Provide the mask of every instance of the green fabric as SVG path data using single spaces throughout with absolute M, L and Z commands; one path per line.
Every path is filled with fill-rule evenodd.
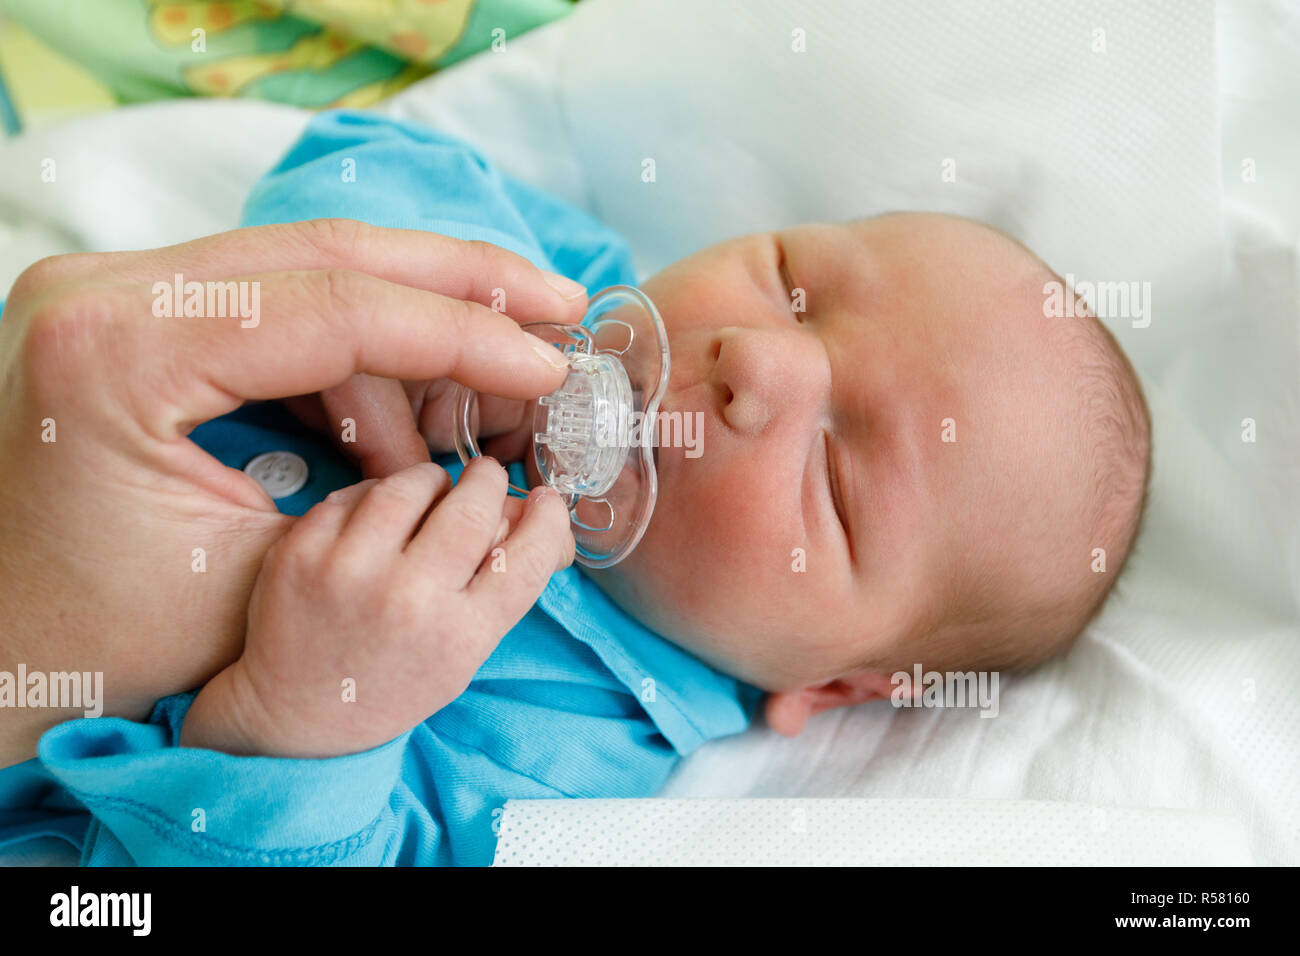
M 572 6 L 570 0 L 359 0 L 295 0 L 292 16 L 283 12 L 289 0 L 190 0 L 183 2 L 147 0 L 0 0 L 0 8 L 44 43 L 98 78 L 121 104 L 190 95 L 246 96 L 311 108 L 370 105 L 423 76 L 564 15 Z M 5 63 L 10 76 L 23 64 Z

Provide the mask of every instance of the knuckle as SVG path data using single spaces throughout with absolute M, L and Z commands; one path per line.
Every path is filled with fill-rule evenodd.
M 351 549 L 339 547 L 333 549 L 320 563 L 320 577 L 329 586 L 359 590 L 358 586 L 369 580 L 373 565 L 372 561 L 365 555 Z
M 484 240 L 471 240 L 467 263 L 471 270 L 471 274 L 477 278 L 474 286 L 484 290 L 497 286 L 509 286 L 504 277 L 507 272 L 504 268 L 504 259 L 509 254 L 499 246 Z
M 500 248 L 482 239 L 473 239 L 468 242 L 473 265 L 478 268 L 486 267 L 494 263 Z
M 463 341 L 467 337 L 475 332 L 476 325 L 483 321 L 482 312 L 491 312 L 477 303 L 467 300 L 452 297 L 444 300 L 447 306 L 447 317 L 452 320 L 459 340 Z
M 350 499 L 351 492 L 347 486 L 330 492 L 316 505 L 309 511 L 307 517 L 317 513 L 336 510 L 345 506 Z
M 484 240 L 471 240 L 472 252 L 472 264 L 476 270 L 474 274 L 486 277 L 489 285 L 506 285 L 531 265 L 528 260 L 516 253 Z
M 414 464 L 381 480 L 376 490 L 403 500 L 428 499 L 437 489 L 446 475 L 445 470 L 432 462 Z
M 87 290 L 67 290 L 59 296 L 48 298 L 27 314 L 21 348 L 24 365 L 37 376 L 53 374 L 68 367 L 79 368 L 87 362 L 98 364 L 98 344 L 105 329 L 114 323 L 114 312 L 104 298 Z
M 476 529 L 485 528 L 490 525 L 495 528 L 499 520 L 499 511 L 492 508 L 487 501 L 481 498 L 471 497 L 457 503 L 456 515 L 458 523 L 466 529 Z
M 36 261 L 30 265 L 20 274 L 11 287 L 10 299 L 20 299 L 28 295 L 38 294 L 46 286 L 58 281 L 63 272 L 62 261 L 64 256 L 49 256 Z
M 343 268 L 328 268 L 322 271 L 304 274 L 305 290 L 304 299 L 309 308 L 313 307 L 316 320 L 321 323 L 323 334 L 346 335 L 350 321 L 364 318 L 374 313 L 376 305 L 376 286 L 379 281 L 364 273 Z
M 332 217 L 304 221 L 296 224 L 306 241 L 326 256 L 332 258 L 347 258 L 359 244 L 365 240 L 372 227 L 358 220 L 338 217 Z
M 336 509 L 349 506 L 356 494 L 365 492 L 379 482 L 377 478 L 364 479 L 358 483 L 333 490 L 320 502 L 309 511 L 309 515 L 319 509 Z
M 301 581 L 311 576 L 316 567 L 317 554 L 310 548 L 305 546 L 304 538 L 291 532 L 278 539 L 268 552 L 264 560 L 271 573 L 280 575 L 292 581 Z
M 336 489 L 328 494 L 317 506 L 319 508 L 337 508 L 342 506 L 347 500 L 348 496 L 345 489 Z
M 349 312 L 363 305 L 367 297 L 366 279 L 363 274 L 348 269 L 330 268 L 320 272 L 321 292 L 327 309 L 332 305 L 341 306 Z
M 529 590 L 539 590 L 549 578 L 554 568 L 554 562 L 548 553 L 535 543 L 528 542 L 516 546 L 508 557 L 510 569 Z
M 10 298 L 21 301 L 25 297 L 35 297 L 47 292 L 51 286 L 85 275 L 98 259 L 98 255 L 86 253 L 75 253 L 45 257 L 31 264 L 20 274 L 10 290 Z
M 396 476 L 391 476 L 382 480 L 367 493 L 365 508 L 369 511 L 376 511 L 380 520 L 384 520 L 396 510 L 400 509 L 403 504 L 414 497 L 412 483 Z

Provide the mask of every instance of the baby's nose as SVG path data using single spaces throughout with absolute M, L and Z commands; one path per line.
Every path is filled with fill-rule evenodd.
M 801 415 L 809 407 L 824 400 L 829 368 L 824 350 L 815 342 L 797 332 L 732 327 L 721 329 L 715 342 L 716 358 L 710 381 L 719 389 L 723 417 L 734 430 L 746 434 L 759 434 L 783 416 Z

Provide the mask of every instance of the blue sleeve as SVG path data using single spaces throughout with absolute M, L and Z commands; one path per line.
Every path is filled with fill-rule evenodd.
M 393 861 L 398 853 L 403 822 L 389 800 L 398 782 L 409 734 L 364 753 L 325 760 L 297 760 L 238 756 L 175 745 L 194 694 L 182 694 L 160 700 L 148 724 L 113 718 L 88 718 L 62 723 L 41 736 L 37 757 L 47 776 L 91 815 L 81 842 L 84 865 L 376 865 Z
M 313 760 L 237 756 L 176 746 L 193 694 L 176 695 L 159 701 L 147 724 L 109 717 L 63 722 L 41 737 L 37 760 L 0 771 L 0 847 L 41 836 L 58 836 L 81 848 L 81 863 L 94 866 L 331 865 L 489 865 L 494 856 L 497 822 L 506 800 L 569 797 L 643 797 L 658 792 L 679 757 L 626 687 L 601 666 L 595 654 L 536 609 L 506 637 L 461 696 L 412 731 L 380 747 L 350 756 Z
M 493 861 L 498 817 L 508 799 L 652 796 L 661 787 L 679 757 L 626 689 L 616 684 L 575 641 L 543 648 L 547 634 L 526 629 L 510 635 L 459 699 L 399 739 L 360 754 L 317 760 L 244 757 L 174 746 L 193 695 L 177 695 L 160 701 L 148 724 L 108 717 L 61 723 L 41 737 L 38 759 L 0 771 L 0 847 L 44 836 L 57 836 L 80 848 L 82 864 L 96 866 L 291 865 L 295 866 L 488 865 Z

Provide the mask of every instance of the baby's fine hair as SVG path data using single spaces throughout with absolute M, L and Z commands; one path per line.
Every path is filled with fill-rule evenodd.
M 1150 412 L 1136 371 L 1110 330 L 1086 307 L 1064 323 L 1063 349 L 1079 372 L 1069 385 L 1081 407 L 1080 440 L 1091 466 L 1083 515 L 1093 546 L 1092 565 L 1081 554 L 1074 589 L 1064 598 L 1057 589 L 1050 600 L 1021 595 L 1004 602 L 971 607 L 937 628 L 916 634 L 886 660 L 866 662 L 870 668 L 890 670 L 904 666 L 899 654 L 939 669 L 1025 671 L 1068 649 L 1104 606 L 1136 545 L 1145 514 L 1151 473 L 1152 427 Z M 1042 281 L 1058 283 L 1062 291 L 1070 286 L 1017 239 L 1000 233 L 1040 264 Z
M 1086 519 L 1094 544 L 1090 563 L 1079 562 L 1081 586 L 1075 596 L 1050 609 L 1025 607 L 1011 620 L 997 625 L 972 649 L 976 658 L 963 666 L 1025 671 L 1068 649 L 1099 613 L 1113 591 L 1138 541 L 1147 506 L 1152 465 L 1152 427 L 1150 411 L 1137 373 L 1113 334 L 1089 307 L 1076 309 L 1077 317 L 1064 323 L 1064 352 L 1071 357 L 1079 375 L 1071 383 L 1081 407 L 1081 436 L 1092 469 L 1087 481 Z M 1041 264 L 1046 277 L 1064 290 L 1070 286 L 1019 241 L 1011 239 Z
M 1152 428 L 1150 412 L 1136 371 L 1110 330 L 1090 310 L 1070 327 L 1068 348 L 1077 351 L 1081 368 L 1080 400 L 1085 404 L 1085 428 L 1092 441 L 1094 468 L 1092 478 L 1092 523 L 1099 541 L 1111 542 L 1105 554 L 1106 573 L 1094 573 L 1092 595 L 1077 629 L 1082 632 L 1104 605 L 1136 544 L 1146 512 L 1152 466 Z M 1065 289 L 1067 284 L 1053 273 L 1054 279 Z

